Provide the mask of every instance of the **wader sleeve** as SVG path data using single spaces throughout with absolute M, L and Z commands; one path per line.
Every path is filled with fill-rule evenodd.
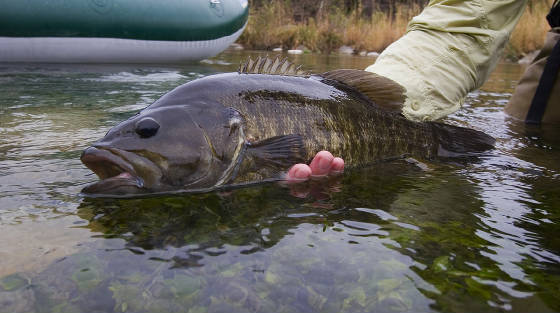
M 526 5 L 527 0 L 431 0 L 423 12 L 410 21 L 405 35 L 385 49 L 373 65 L 369 66 L 366 70 L 385 76 L 399 83 L 407 89 L 403 113 L 408 118 L 414 120 L 437 120 L 459 109 L 468 93 L 480 87 L 495 67 L 506 44 Z
M 505 108 L 505 112 L 514 118 L 523 120 L 529 124 L 552 123 L 560 123 L 560 105 L 559 105 L 560 93 L 560 0 L 555 0 L 550 11 L 547 15 L 547 19 L 552 29 L 547 33 L 543 47 L 537 55 L 528 66 L 516 87 L 514 92 Z

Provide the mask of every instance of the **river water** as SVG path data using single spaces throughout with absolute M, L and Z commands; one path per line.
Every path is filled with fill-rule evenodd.
M 332 185 L 301 185 L 297 190 L 271 183 L 227 192 L 122 200 L 84 198 L 79 190 L 97 178 L 78 160 L 82 150 L 105 134 L 110 127 L 132 115 L 178 85 L 214 73 L 233 71 L 252 52 L 227 52 L 199 64 L 174 66 L 0 65 L 0 312 L 504 312 L 560 312 L 560 127 L 527 127 L 508 118 L 502 111 L 523 69 L 518 64 L 501 64 L 482 88 L 470 94 L 464 108 L 444 121 L 481 130 L 497 138 L 496 149 L 489 155 L 473 160 L 447 161 L 425 161 L 428 170 L 402 160 L 382 163 L 357 171 L 349 170 Z M 339 68 L 364 68 L 374 60 L 366 57 L 306 55 L 290 57 L 314 73 Z

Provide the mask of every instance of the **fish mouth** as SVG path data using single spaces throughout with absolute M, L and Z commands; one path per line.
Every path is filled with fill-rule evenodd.
M 121 194 L 138 193 L 143 189 L 144 183 L 142 179 L 136 172 L 133 165 L 123 157 L 119 149 L 111 148 L 88 147 L 81 155 L 81 161 L 99 177 L 99 181 L 91 184 L 82 189 L 82 193 L 89 194 L 113 194 L 117 195 Z

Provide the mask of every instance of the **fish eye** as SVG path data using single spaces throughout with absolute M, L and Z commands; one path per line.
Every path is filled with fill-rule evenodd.
M 149 117 L 145 117 L 136 123 L 135 128 L 135 132 L 142 138 L 148 138 L 154 136 L 157 132 L 160 126 L 153 118 Z

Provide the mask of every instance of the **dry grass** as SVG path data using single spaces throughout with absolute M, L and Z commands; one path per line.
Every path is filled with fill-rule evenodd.
M 304 22 L 295 22 L 292 17 L 293 13 L 290 7 L 279 1 L 274 1 L 257 10 L 253 10 L 247 28 L 238 42 L 251 49 L 269 49 L 281 46 L 285 49 L 294 49 L 300 46 L 304 46 L 311 51 L 329 52 L 343 45 L 347 45 L 359 50 L 380 51 L 404 34 L 408 22 L 410 18 L 420 12 L 420 8 L 416 7 L 411 8 L 403 6 L 399 7 L 395 13 L 376 13 L 369 19 L 364 19 L 358 11 L 347 14 L 337 11 L 321 14 L 316 19 L 310 18 Z
M 513 57 L 518 57 L 530 52 L 541 48 L 544 42 L 545 34 L 550 28 L 546 20 L 546 16 L 552 4 L 552 0 L 547 0 L 545 1 L 532 1 L 527 8 L 515 29 L 510 39 L 507 54 Z
M 305 21 L 296 22 L 293 18 L 294 13 L 289 5 L 284 1 L 272 1 L 257 10 L 252 10 L 247 28 L 238 41 L 249 49 L 271 49 L 280 46 L 285 49 L 293 49 L 303 46 L 307 49 L 316 52 L 328 53 L 344 45 L 350 46 L 357 51 L 381 51 L 404 34 L 408 21 L 420 12 L 422 8 L 417 6 L 397 6 L 396 12 L 377 12 L 370 18 L 364 18 L 358 9 L 348 14 L 336 9 L 329 12 L 322 12 L 315 18 L 310 18 Z M 552 0 L 532 0 L 511 37 L 506 53 L 511 58 L 516 58 L 541 47 L 544 41 L 544 37 L 549 28 L 545 18 L 551 5 Z
M 377 51 L 381 51 L 404 34 L 409 20 L 420 12 L 421 8 L 414 6 L 412 7 L 398 6 L 394 15 L 392 12 L 386 13 L 378 12 L 373 15 L 371 19 L 360 18 L 358 13 L 347 19 L 347 24 L 342 29 L 344 36 L 343 38 L 344 44 L 351 46 L 357 50 Z

